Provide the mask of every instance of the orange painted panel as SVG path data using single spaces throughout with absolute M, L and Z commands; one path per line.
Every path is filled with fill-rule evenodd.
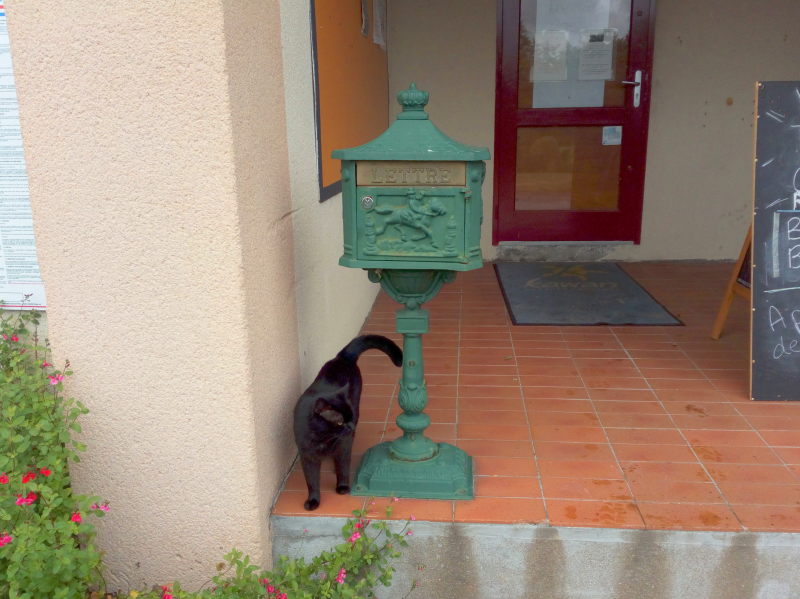
M 334 149 L 347 148 L 363 144 L 381 134 L 388 127 L 388 68 L 386 51 L 372 41 L 372 17 L 370 13 L 370 29 L 368 37 L 361 34 L 361 2 L 357 0 L 315 0 L 316 39 L 321 167 L 321 183 L 323 187 L 333 184 L 340 179 L 340 161 L 330 158 Z

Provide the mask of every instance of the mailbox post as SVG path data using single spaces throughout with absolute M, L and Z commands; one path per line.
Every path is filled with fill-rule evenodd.
M 358 147 L 333 151 L 333 157 L 342 160 L 344 251 L 339 262 L 342 266 L 366 269 L 370 280 L 378 283 L 394 300 L 404 305 L 396 314 L 396 330 L 403 335 L 404 360 L 398 400 L 403 411 L 396 419 L 403 436 L 370 448 L 363 457 L 351 493 L 365 495 L 450 499 L 469 499 L 473 497 L 472 458 L 461 449 L 446 443 L 436 443 L 423 434 L 431 419 L 424 412 L 427 400 L 421 336 L 428 331 L 428 312 L 420 307 L 436 295 L 443 285 L 454 280 L 456 273 L 481 267 L 480 232 L 482 217 L 481 187 L 489 154 L 486 148 L 466 146 L 450 139 L 433 125 L 424 109 L 430 96 L 413 85 L 397 95 L 403 110 L 394 123 L 379 138 Z

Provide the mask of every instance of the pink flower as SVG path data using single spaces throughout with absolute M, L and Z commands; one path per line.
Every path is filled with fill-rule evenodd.
M 26 473 L 25 473 L 22 478 L 22 483 L 25 484 L 36 478 L 36 474 L 34 472 L 30 471 Z
M 8 335 L 6 334 L 2 334 L 2 338 L 3 340 L 7 340 L 8 339 Z
M 70 519 L 73 522 L 77 523 L 81 523 L 82 522 L 82 518 L 80 513 L 76 511 L 72 515 Z
M 18 336 L 16 335 L 12 335 L 11 338 L 12 342 L 18 342 L 19 340 Z
M 162 598 L 160 599 L 173 599 L 173 595 L 169 592 L 170 590 L 168 586 L 163 586 L 161 587 L 162 591 Z
M 29 492 L 24 498 L 19 494 L 17 495 L 16 504 L 22 506 L 26 505 L 30 505 L 36 501 L 37 496 L 34 492 Z
M 275 599 L 288 599 L 287 595 L 285 593 L 281 593 L 277 595 Z
M 41 367 L 44 368 L 50 367 L 53 365 L 46 361 L 44 361 L 43 363 L 42 361 Z
M 9 482 L 9 478 L 8 476 L 5 472 L 0 475 L 0 484 L 8 484 Z
M 60 382 L 64 380 L 64 375 L 60 374 L 55 374 L 57 375 L 48 375 L 49 383 L 52 385 L 56 385 Z
M 269 583 L 269 579 L 265 578 L 259 580 L 259 583 L 263 585 L 267 585 Z
M 110 508 L 108 504 L 95 504 L 97 503 L 90 505 L 90 509 L 95 510 L 99 510 L 105 512 L 111 511 L 110 510 Z
M 398 502 L 399 500 L 399 498 L 397 497 L 392 497 L 392 501 L 394 502 Z
M 416 517 L 412 514 L 410 516 L 410 520 L 412 521 L 416 521 Z
M 342 568 L 339 572 L 336 578 L 336 582 L 340 584 L 344 583 L 344 581 L 346 577 L 346 569 Z
M 405 533 L 407 537 L 408 536 L 410 536 L 414 533 L 410 530 Z
M 52 471 L 46 468 L 40 468 L 40 473 L 45 477 L 49 477 L 52 473 Z
M 12 542 L 13 538 L 10 535 L 7 534 L 0 536 L 0 547 L 1 547 L 8 544 Z
M 275 587 L 271 585 L 267 585 L 266 589 L 268 593 L 274 593 L 275 591 Z
M 347 541 L 354 544 L 361 536 L 360 532 L 354 532 Z

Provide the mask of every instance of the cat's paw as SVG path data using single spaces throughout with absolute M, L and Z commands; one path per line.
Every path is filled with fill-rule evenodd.
M 314 510 L 318 508 L 320 504 L 319 499 L 314 498 L 310 498 L 304 502 L 304 509 L 308 511 Z
M 350 491 L 350 485 L 346 485 L 342 484 L 344 485 L 337 485 L 336 490 L 337 494 L 348 494 Z

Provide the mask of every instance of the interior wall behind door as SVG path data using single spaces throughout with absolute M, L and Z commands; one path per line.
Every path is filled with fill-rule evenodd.
M 750 216 L 752 197 L 752 114 L 755 80 L 799 79 L 796 58 L 800 53 L 800 3 L 795 0 L 773 0 L 766 5 L 745 0 L 662 0 L 657 3 L 652 98 L 641 246 L 601 246 L 597 256 L 609 259 L 731 259 L 737 256 Z M 398 112 L 394 95 L 412 80 L 431 93 L 430 113 L 437 126 L 464 143 L 493 147 L 496 41 L 496 6 L 494 0 L 397 0 L 389 3 L 389 50 L 390 116 Z M 489 162 L 484 186 L 485 212 L 482 239 L 485 258 L 496 255 L 490 244 L 492 172 L 494 166 Z
M 412 81 L 431 94 L 427 109 L 434 124 L 447 134 L 462 143 L 493 148 L 493 137 L 496 36 L 496 0 L 395 0 L 389 2 L 388 22 L 389 74 L 389 114 L 392 121 L 399 110 L 395 95 Z M 491 242 L 493 170 L 492 162 L 488 160 L 486 179 L 483 186 L 484 218 L 482 233 L 482 248 L 485 260 L 495 257 Z

